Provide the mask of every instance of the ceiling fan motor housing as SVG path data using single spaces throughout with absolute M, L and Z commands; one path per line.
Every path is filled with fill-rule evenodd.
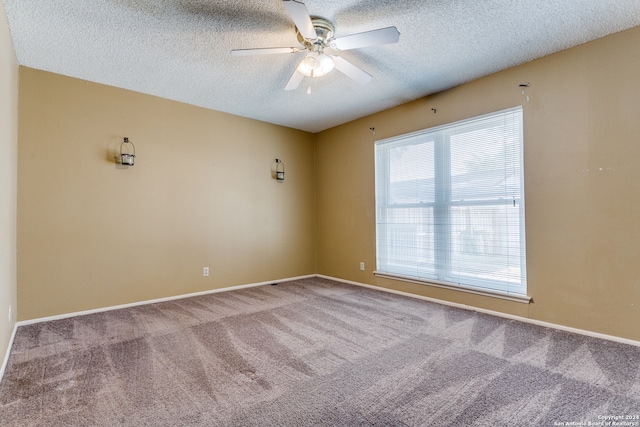
M 297 37 L 298 41 L 308 49 L 312 51 L 320 51 L 330 43 L 334 36 L 335 32 L 334 25 L 326 19 L 319 17 L 310 17 L 317 36 L 316 40 L 305 39 L 298 29 L 296 28 Z

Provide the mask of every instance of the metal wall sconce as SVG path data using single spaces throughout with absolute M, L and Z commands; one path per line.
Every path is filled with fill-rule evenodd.
M 134 164 L 135 152 L 135 148 L 134 144 L 130 141 L 128 137 L 124 137 L 123 141 L 120 145 L 120 156 L 121 164 L 127 166 L 133 166 Z M 132 148 L 131 150 L 129 147 L 129 143 Z M 125 149 L 123 152 L 123 147 Z
M 285 174 L 284 168 L 284 164 L 281 159 L 276 159 L 276 180 L 279 181 L 284 181 L 284 172 Z

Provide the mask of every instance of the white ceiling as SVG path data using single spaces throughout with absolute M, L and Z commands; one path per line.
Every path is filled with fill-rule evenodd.
M 341 56 L 368 72 L 374 78 L 366 85 L 360 85 L 337 71 L 320 78 L 307 77 L 296 91 L 283 91 L 284 87 L 304 53 L 240 57 L 230 55 L 231 49 L 298 46 L 294 25 L 280 0 L 3 0 L 18 60 L 21 65 L 127 89 L 311 132 L 317 132 L 460 84 L 609 34 L 640 25 L 640 0 L 305 0 L 309 14 L 329 19 L 336 27 L 336 37 L 395 25 L 400 33 L 399 43 L 339 52 Z

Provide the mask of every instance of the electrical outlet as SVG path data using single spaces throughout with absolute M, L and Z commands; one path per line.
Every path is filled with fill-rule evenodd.
M 209 275 L 209 267 L 204 267 L 203 270 L 203 275 L 204 277 L 208 277 Z
M 360 271 L 364 271 L 365 269 L 365 264 L 364 262 L 360 262 Z

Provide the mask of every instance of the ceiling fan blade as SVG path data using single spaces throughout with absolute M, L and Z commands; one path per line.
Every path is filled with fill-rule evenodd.
M 284 5 L 300 33 L 305 39 L 315 40 L 317 37 L 316 31 L 312 23 L 310 16 L 304 3 L 293 0 L 283 0 Z
M 337 38 L 331 42 L 331 47 L 340 50 L 348 50 L 352 49 L 379 45 L 398 42 L 400 34 L 396 27 L 392 26 L 366 32 L 358 33 L 351 35 Z
M 336 69 L 349 77 L 354 80 L 361 84 L 367 84 L 372 78 L 372 76 L 358 67 L 354 65 L 350 62 L 341 57 L 337 56 L 330 56 L 333 61 Z
M 301 49 L 293 47 L 280 47 L 276 48 L 265 48 L 243 49 L 235 49 L 230 52 L 234 56 L 246 56 L 255 55 L 272 54 L 291 53 L 295 53 L 301 51 Z
M 290 90 L 295 90 L 300 84 L 304 78 L 304 74 L 301 73 L 296 69 L 292 75 L 284 89 L 285 90 L 289 91 Z

